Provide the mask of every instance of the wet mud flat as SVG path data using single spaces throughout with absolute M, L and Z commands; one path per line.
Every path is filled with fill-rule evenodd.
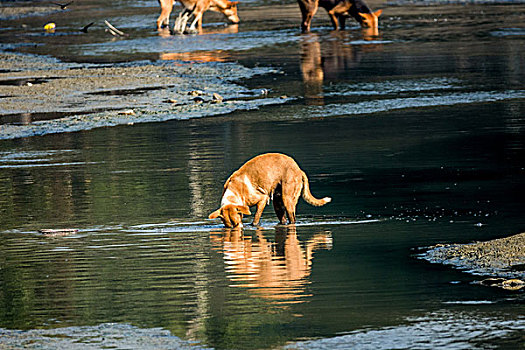
M 14 330 L 0 329 L 0 334 L 5 344 L 9 344 L 9 348 L 17 348 L 34 347 L 54 349 L 62 348 L 75 349 L 125 348 L 158 349 L 208 349 L 197 345 L 193 342 L 185 341 L 172 335 L 169 331 L 160 329 L 143 329 L 125 324 L 106 323 L 93 327 L 75 327 L 41 330 L 18 331 Z
M 249 69 L 235 63 L 179 64 L 173 61 L 152 62 L 144 61 L 113 65 L 65 63 L 49 57 L 7 53 L 0 53 L 0 66 L 4 67 L 0 75 L 0 139 L 10 139 L 55 133 L 79 131 L 102 127 L 208 116 L 228 113 L 240 109 L 252 109 L 265 104 L 280 103 L 284 99 L 271 97 L 267 90 L 248 89 L 238 84 L 239 80 L 276 71 L 269 68 Z
M 33 5 L 29 6 L 22 4 L 13 4 L 10 6 L 5 6 L 8 4 L 2 4 L 2 8 L 0 12 L 0 19 L 4 20 L 15 19 L 27 16 L 33 16 L 44 15 L 52 13 L 55 9 L 50 6 L 37 6 Z
M 419 257 L 433 263 L 440 263 L 446 265 L 450 265 L 476 275 L 489 276 L 493 278 L 510 279 L 516 279 L 515 284 L 523 286 L 523 280 L 525 280 L 525 232 L 507 237 L 488 241 L 465 244 L 455 244 L 439 245 L 432 247 Z M 505 280 L 495 280 L 491 283 L 488 280 L 485 284 L 501 284 L 505 288 Z

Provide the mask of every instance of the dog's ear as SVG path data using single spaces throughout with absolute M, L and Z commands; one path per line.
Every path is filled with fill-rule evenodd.
M 360 12 L 358 13 L 361 18 L 361 19 L 366 20 L 368 19 L 369 14 L 365 13 L 362 13 Z
M 364 26 L 373 28 L 377 27 L 378 21 L 378 20 L 374 13 L 359 13 L 360 16 L 362 20 L 362 26 L 364 23 Z
M 221 210 L 221 208 L 211 213 L 208 218 L 210 219 L 214 219 L 220 217 L 222 217 Z
M 230 9 L 232 7 L 234 7 L 238 5 L 239 1 L 231 1 L 229 4 Z
M 382 14 L 382 10 L 381 9 L 374 12 L 372 13 L 377 17 L 378 17 Z
M 249 207 L 244 205 L 245 206 L 238 206 L 236 207 L 237 211 L 243 214 L 247 215 L 251 215 L 251 213 L 249 209 Z

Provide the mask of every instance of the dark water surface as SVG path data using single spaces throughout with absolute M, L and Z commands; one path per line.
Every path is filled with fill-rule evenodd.
M 275 3 L 249 2 L 239 11 L 243 22 L 236 33 L 219 33 L 196 36 L 159 36 L 151 29 L 158 14 L 155 1 L 117 1 L 103 11 L 102 2 L 86 1 L 78 11 L 70 10 L 72 18 L 55 36 L 43 35 L 36 24 L 48 18 L 41 16 L 4 20 L 0 34 L 4 47 L 76 61 L 110 62 L 140 59 L 168 59 L 237 61 L 246 66 L 271 66 L 284 71 L 243 82 L 247 86 L 297 98 L 288 103 L 220 116 L 106 128 L 0 142 L 0 348 L 37 345 L 46 348 L 186 348 L 196 341 L 203 347 L 238 349 L 288 347 L 301 349 L 396 348 L 524 348 L 524 294 L 471 284 L 477 277 L 417 259 L 418 248 L 440 243 L 462 243 L 508 236 L 525 230 L 525 44 L 525 5 L 388 6 L 372 2 L 375 8 L 384 7 L 379 37 L 352 27 L 343 33 L 330 32 L 326 14 L 318 12 L 312 35 L 298 34 L 298 11 L 294 2 L 277 11 Z M 206 216 L 218 207 L 224 180 L 248 158 L 270 150 L 291 154 L 308 174 L 314 196 L 332 196 L 334 202 L 317 209 L 300 201 L 296 227 L 279 227 L 270 207 L 264 213 L 261 228 L 231 232 Z M 104 18 L 133 35 L 114 41 L 96 25 L 91 36 L 79 36 L 74 30 L 87 17 Z M 69 236 L 45 237 L 38 229 L 76 228 L 78 232 Z M 221 17 L 205 16 L 206 30 L 224 30 Z M 35 26 L 28 33 L 17 27 L 22 20 Z

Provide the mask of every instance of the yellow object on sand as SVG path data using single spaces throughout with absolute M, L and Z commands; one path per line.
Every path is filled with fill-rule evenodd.
M 52 23 L 48 23 L 44 26 L 44 30 L 49 33 L 53 33 L 55 31 L 56 25 L 57 24 L 50 22 Z

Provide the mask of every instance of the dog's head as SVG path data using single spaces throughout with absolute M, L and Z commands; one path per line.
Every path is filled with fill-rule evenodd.
M 225 226 L 225 227 L 229 228 L 238 227 L 242 227 L 242 221 L 243 215 L 251 215 L 251 213 L 248 206 L 230 204 L 226 204 L 228 205 L 223 206 L 209 215 L 209 219 L 220 218 Z
M 237 9 L 238 1 L 234 1 L 230 2 L 227 2 L 226 6 L 222 9 L 221 10 L 221 11 L 227 18 L 232 24 L 236 24 L 240 23 L 240 18 L 239 18 Z
M 378 18 L 381 14 L 383 10 L 377 10 L 377 11 L 370 13 L 358 13 L 361 17 L 361 22 L 362 26 L 369 28 L 378 28 Z

